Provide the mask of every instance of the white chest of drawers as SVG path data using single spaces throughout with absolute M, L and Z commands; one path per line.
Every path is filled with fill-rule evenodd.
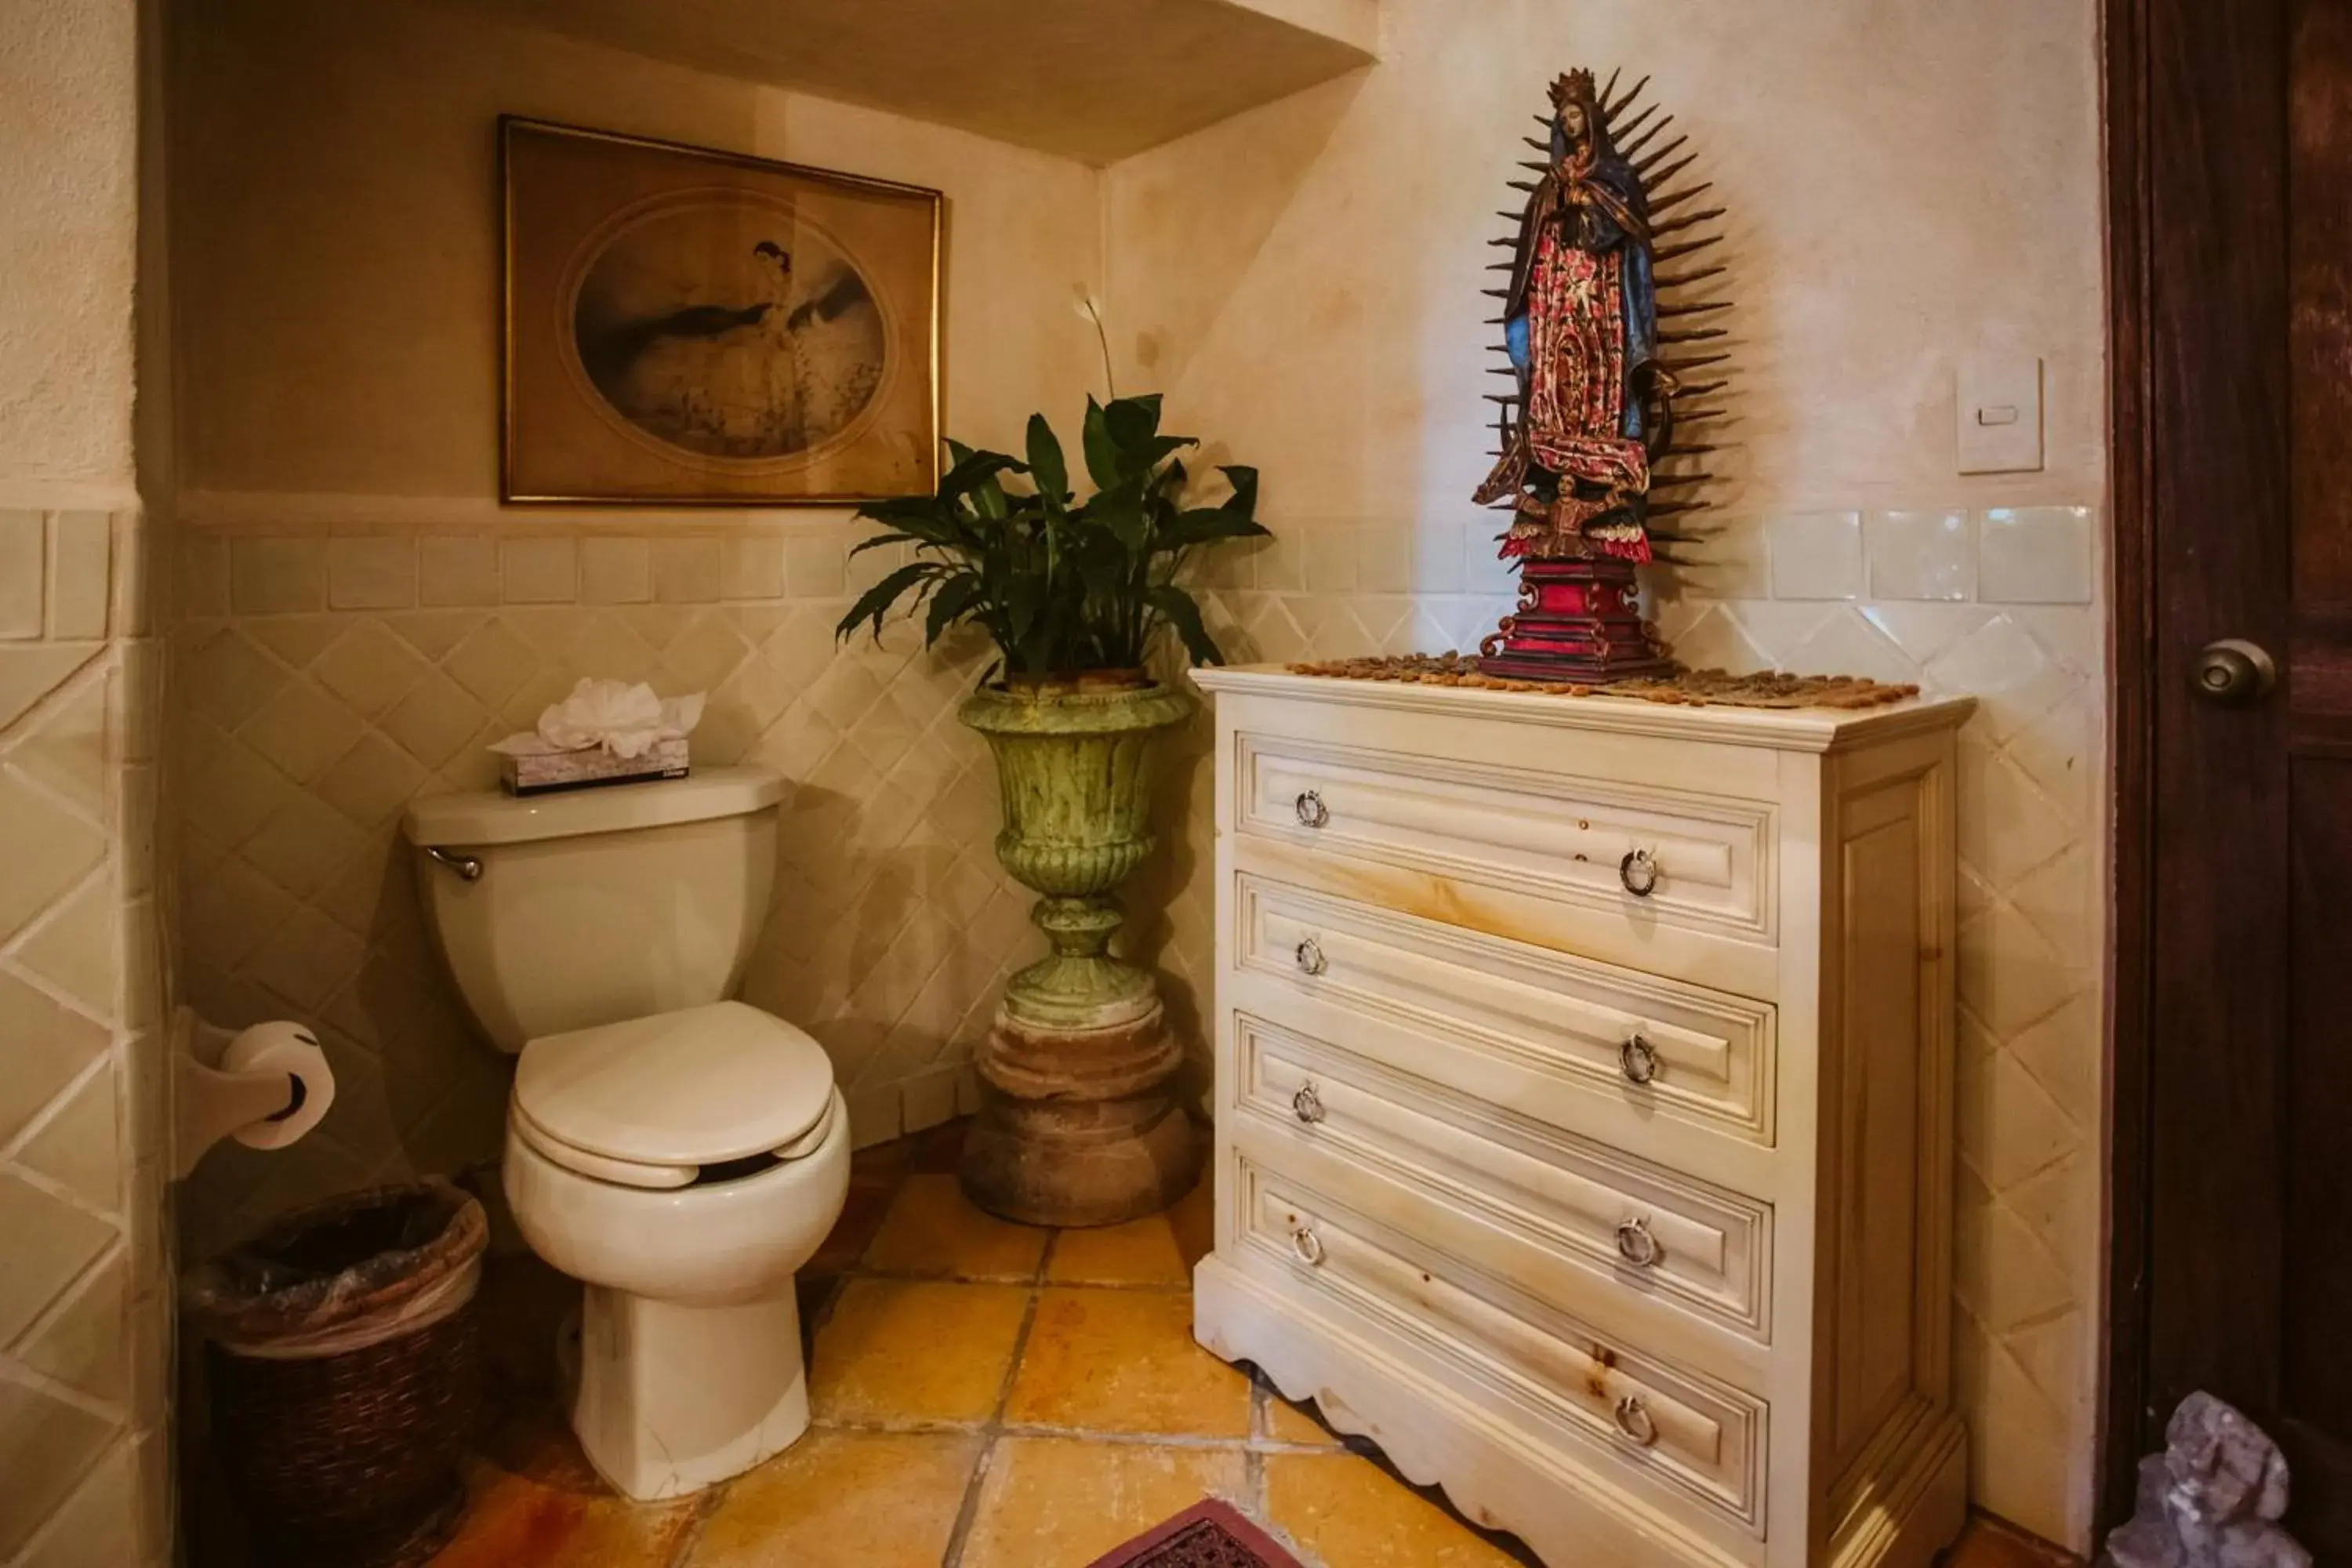
M 1960 1529 L 1965 1500 L 1964 1436 L 1950 1405 L 1951 1104 L 1954 921 L 1954 731 L 1973 706 L 1963 700 L 1853 712 L 1698 709 L 1225 669 L 1198 677 L 1217 697 L 1216 1249 L 1196 1273 L 1196 1336 L 1381 1447 L 1408 1478 L 1442 1486 L 1465 1515 L 1518 1534 L 1553 1568 L 1926 1564 Z

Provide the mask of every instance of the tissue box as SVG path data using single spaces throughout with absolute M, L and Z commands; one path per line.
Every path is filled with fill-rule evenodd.
M 680 778 L 688 774 L 688 742 L 683 736 L 656 742 L 652 749 L 636 758 L 622 758 L 598 746 L 580 751 L 520 756 L 502 753 L 502 784 L 508 793 L 519 796 L 615 784 Z

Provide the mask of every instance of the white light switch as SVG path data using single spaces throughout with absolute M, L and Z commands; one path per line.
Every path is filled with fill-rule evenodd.
M 2042 363 L 2038 358 L 2021 355 L 1975 356 L 1962 361 L 1957 374 L 1958 469 L 1962 474 L 2037 471 L 2043 468 L 2042 391 Z

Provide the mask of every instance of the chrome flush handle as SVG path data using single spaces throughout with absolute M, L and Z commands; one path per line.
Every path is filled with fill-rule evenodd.
M 1315 830 L 1327 826 L 1330 814 L 1319 793 L 1311 789 L 1301 793 L 1296 797 L 1295 807 L 1297 819 L 1302 826 Z
M 484 865 L 478 857 L 456 853 L 440 847 L 425 847 L 425 853 L 436 863 L 455 872 L 461 880 L 469 883 L 478 881 L 484 874 Z
M 1295 959 L 1299 971 L 1310 976 L 1319 976 L 1328 971 L 1328 961 L 1316 938 L 1310 936 L 1299 942 L 1295 951 Z
M 1621 862 L 1621 882 L 1627 892 L 1637 898 L 1648 898 L 1655 891 L 1660 877 L 1660 868 L 1654 850 L 1643 847 L 1628 851 Z

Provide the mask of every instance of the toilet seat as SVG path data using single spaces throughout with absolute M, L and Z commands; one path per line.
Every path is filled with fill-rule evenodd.
M 666 1190 L 691 1186 L 706 1167 L 767 1155 L 790 1162 L 820 1147 L 835 1118 L 836 1099 L 829 1058 L 806 1032 L 743 1003 L 723 1002 L 533 1040 L 524 1047 L 517 1070 L 510 1120 L 518 1137 L 548 1160 L 594 1180 L 641 1189 Z

